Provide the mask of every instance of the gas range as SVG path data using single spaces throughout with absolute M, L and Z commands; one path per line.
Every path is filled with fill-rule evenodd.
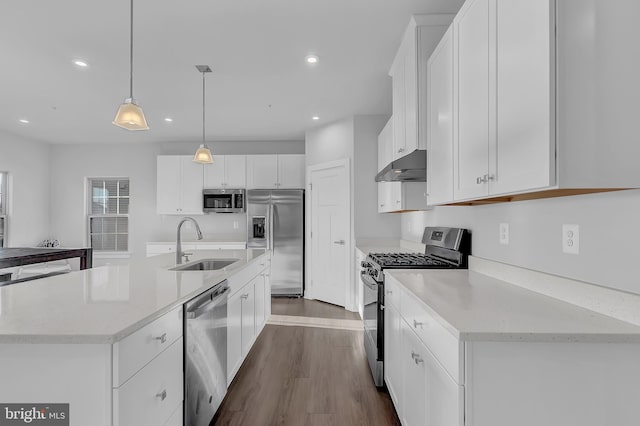
M 371 276 L 376 282 L 383 282 L 383 269 L 463 269 L 467 267 L 467 259 L 470 247 L 469 234 L 467 230 L 459 228 L 427 227 L 424 232 L 422 241 L 426 244 L 425 253 L 369 253 L 366 259 L 361 265 L 363 269 L 362 273 Z
M 458 228 L 426 227 L 424 232 L 422 241 L 425 245 L 425 253 L 369 253 L 366 260 L 362 262 L 361 279 L 363 286 L 363 300 L 364 340 L 365 349 L 372 374 L 376 386 L 383 386 L 384 342 L 384 270 L 391 269 L 460 269 L 467 268 L 467 259 L 470 252 L 470 235 L 467 230 Z

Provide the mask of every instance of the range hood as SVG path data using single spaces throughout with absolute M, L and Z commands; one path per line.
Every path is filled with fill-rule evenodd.
M 375 180 L 377 182 L 392 182 L 396 181 L 421 182 L 426 182 L 426 150 L 415 150 L 405 156 L 393 161 L 384 168 L 376 175 Z

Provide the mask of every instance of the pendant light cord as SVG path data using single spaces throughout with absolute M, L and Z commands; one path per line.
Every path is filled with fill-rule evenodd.
M 205 143 L 205 72 L 202 72 L 202 76 L 203 94 L 202 104 L 203 106 L 203 125 L 202 136 L 203 146 Z
M 130 98 L 133 99 L 133 0 L 131 0 L 130 3 Z

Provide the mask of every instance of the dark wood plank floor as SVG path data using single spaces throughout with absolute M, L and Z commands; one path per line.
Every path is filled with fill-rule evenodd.
M 290 425 L 294 426 L 317 425 L 384 425 L 400 425 L 387 392 L 377 390 L 373 383 L 364 351 L 362 332 L 332 329 L 267 325 L 257 340 L 231 385 L 212 425 Z
M 309 300 L 302 298 L 272 298 L 272 314 L 314 317 L 337 319 L 360 319 L 359 314 L 354 312 L 347 311 L 342 307 L 314 300 Z

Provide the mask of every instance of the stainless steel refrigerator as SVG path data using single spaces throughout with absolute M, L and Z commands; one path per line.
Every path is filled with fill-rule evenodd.
M 276 296 L 302 296 L 304 292 L 304 190 L 247 190 L 246 196 L 247 216 L 248 227 L 247 232 L 247 248 L 263 248 L 272 250 L 271 275 L 271 295 Z

